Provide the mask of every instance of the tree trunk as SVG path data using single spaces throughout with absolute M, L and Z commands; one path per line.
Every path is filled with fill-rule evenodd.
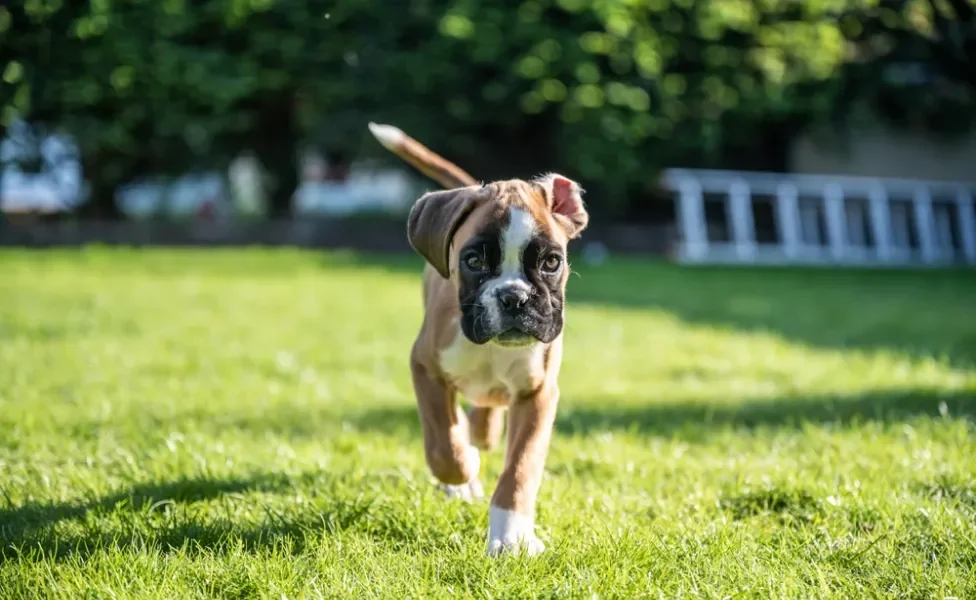
M 298 131 L 294 95 L 290 92 L 283 92 L 273 96 L 263 103 L 259 110 L 254 147 L 259 160 L 271 179 L 268 194 L 269 205 L 268 215 L 272 218 L 290 218 L 293 210 L 293 197 L 299 183 Z
M 5 217 L 2 209 L 3 201 L 4 178 L 6 170 L 6 165 L 1 154 L 0 156 L 0 227 L 3 227 L 5 222 Z M 7 134 L 7 128 L 5 124 L 0 123 L 0 145 L 6 140 Z
M 76 213 L 80 218 L 90 220 L 104 220 L 115 221 L 122 220 L 124 216 L 118 205 L 116 198 L 119 182 L 106 177 L 101 167 L 102 161 L 97 156 L 87 156 L 82 158 L 83 175 L 89 186 L 89 194 L 87 199 L 77 207 Z
M 325 154 L 328 164 L 324 179 L 326 182 L 343 183 L 347 181 L 350 171 L 350 160 L 345 152 L 336 150 L 338 151 L 326 151 Z

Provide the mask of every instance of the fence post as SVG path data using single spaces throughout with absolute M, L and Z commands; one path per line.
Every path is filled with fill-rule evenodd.
M 729 188 L 729 206 L 731 214 L 732 235 L 736 253 L 739 258 L 745 260 L 752 259 L 756 253 L 755 229 L 751 201 L 751 193 L 748 185 L 745 181 L 739 180 L 732 183 Z
M 976 216 L 974 216 L 973 197 L 968 191 L 963 190 L 958 193 L 957 200 L 958 215 L 960 227 L 962 251 L 968 263 L 976 263 Z
M 708 243 L 701 185 L 693 177 L 683 177 L 679 184 L 679 208 L 680 224 L 684 245 L 684 254 L 686 258 L 696 261 L 703 259 L 708 251 Z
M 777 187 L 776 198 L 777 209 L 776 214 L 785 254 L 790 259 L 796 258 L 799 253 L 801 242 L 799 224 L 798 189 L 793 183 L 783 182 Z
M 846 254 L 846 217 L 844 207 L 844 196 L 842 188 L 838 184 L 830 183 L 824 187 L 824 202 L 827 234 L 831 257 L 837 261 L 843 261 Z
M 934 237 L 934 222 L 931 196 L 927 188 L 919 187 L 913 196 L 912 201 L 921 254 L 923 262 L 931 264 L 938 258 Z
M 869 192 L 869 211 L 872 235 L 877 256 L 882 262 L 888 262 L 892 255 L 891 218 L 889 201 L 885 188 L 879 184 L 874 184 Z

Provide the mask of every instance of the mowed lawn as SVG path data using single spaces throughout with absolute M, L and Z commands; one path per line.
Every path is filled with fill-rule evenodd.
M 745 598 L 975 598 L 976 588 L 976 272 L 685 269 L 637 259 L 614 259 L 602 266 L 576 265 L 570 288 L 560 414 L 540 498 L 538 528 L 549 552 L 533 560 L 484 557 L 487 502 L 466 505 L 441 497 L 426 470 L 406 358 L 420 319 L 419 260 L 338 253 L 260 250 L 183 251 L 93 250 L 0 253 L 0 598 Z M 503 464 L 499 452 L 486 456 L 482 475 L 489 493 Z

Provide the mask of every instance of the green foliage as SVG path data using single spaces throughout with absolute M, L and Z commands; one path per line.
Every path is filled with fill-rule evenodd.
M 295 184 L 295 148 L 301 140 L 345 156 L 366 152 L 389 159 L 364 133 L 367 120 L 390 120 L 483 178 L 523 176 L 558 168 L 579 179 L 611 206 L 622 207 L 626 198 L 644 198 L 658 168 L 670 164 L 778 169 L 790 137 L 807 125 L 850 114 L 859 104 L 911 123 L 919 114 L 957 124 L 971 118 L 976 75 L 970 80 L 976 25 L 955 1 L 945 6 L 919 0 L 675 0 L 523 0 L 505 5 L 467 0 L 291 2 L 276 0 L 161 1 L 107 0 L 88 3 L 35 0 L 0 9 L 0 31 L 11 54 L 2 72 L 4 119 L 17 115 L 75 134 L 91 167 L 109 187 L 143 173 L 222 165 L 242 148 L 252 148 L 276 177 L 276 204 L 282 211 Z M 908 87 L 890 82 L 891 62 L 909 60 L 944 66 L 948 84 Z
M 408 354 L 421 319 L 420 259 L 284 250 L 75 250 L 0 252 L 0 584 L 3 600 L 54 598 L 602 598 L 976 598 L 974 527 L 976 516 L 976 321 L 971 316 L 976 283 L 971 273 L 683 268 L 617 258 L 570 280 L 561 401 L 538 507 L 538 530 L 550 551 L 534 560 L 491 560 L 484 556 L 488 503 L 451 502 L 435 489 L 424 461 L 421 427 L 411 389 Z M 483 455 L 482 474 L 489 495 L 504 461 L 502 448 Z
M 838 96 L 834 111 L 841 114 L 854 112 L 864 108 L 890 122 L 903 127 L 922 128 L 951 135 L 970 130 L 976 122 L 976 24 L 976 5 L 958 0 L 939 2 L 932 0 L 885 0 L 875 10 L 843 15 L 844 31 L 849 44 L 859 53 L 860 59 L 847 67 L 842 74 L 843 90 Z

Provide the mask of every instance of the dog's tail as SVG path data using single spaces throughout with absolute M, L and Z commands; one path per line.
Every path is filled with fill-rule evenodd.
M 442 157 L 411 137 L 395 126 L 378 124 L 371 122 L 367 125 L 375 138 L 387 149 L 447 189 L 477 185 L 478 181 L 455 164 Z

